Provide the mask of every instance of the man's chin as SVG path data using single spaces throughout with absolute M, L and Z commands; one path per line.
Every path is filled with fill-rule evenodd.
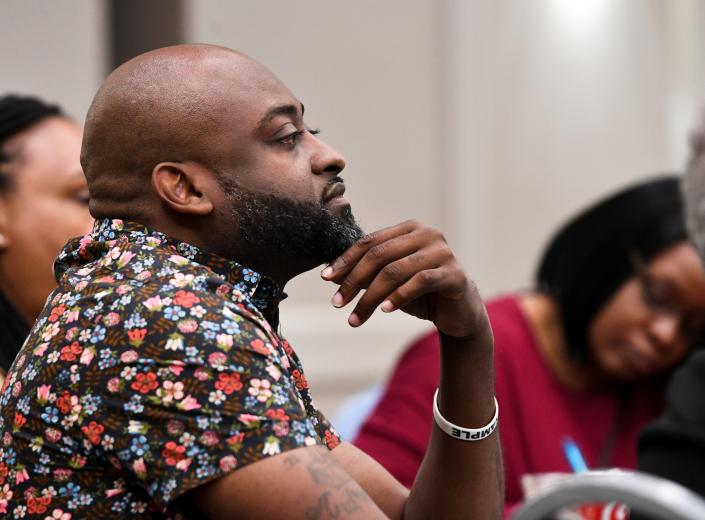
M 356 225 L 356 222 L 352 210 L 351 204 L 344 197 L 340 197 L 324 205 L 324 209 L 336 218 L 344 222 L 348 225 Z M 338 201 L 342 198 L 344 202 Z
M 347 215 L 354 221 L 352 214 L 351 205 L 348 199 L 342 195 L 331 200 L 324 204 L 325 208 L 332 213 L 340 217 Z

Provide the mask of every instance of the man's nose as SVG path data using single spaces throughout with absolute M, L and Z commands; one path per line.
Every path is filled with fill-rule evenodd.
M 317 147 L 312 156 L 312 171 L 316 174 L 331 173 L 335 175 L 339 174 L 344 169 L 346 164 L 343 156 L 336 150 L 324 142 L 314 137 Z

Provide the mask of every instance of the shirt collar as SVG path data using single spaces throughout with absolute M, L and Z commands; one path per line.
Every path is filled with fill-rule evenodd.
M 176 254 L 208 268 L 223 278 L 241 292 L 250 296 L 252 302 L 274 327 L 278 327 L 278 304 L 287 296 L 280 287 L 272 280 L 234 261 L 203 250 L 193 245 L 168 236 L 163 233 L 136 222 L 117 219 L 96 219 L 92 232 L 84 237 L 71 240 L 65 247 L 58 258 L 55 267 L 57 276 L 69 267 L 86 263 L 86 259 L 94 255 L 86 254 L 91 245 L 123 240 L 133 244 L 170 249 Z

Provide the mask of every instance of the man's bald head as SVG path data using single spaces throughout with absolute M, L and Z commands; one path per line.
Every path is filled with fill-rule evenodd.
M 236 51 L 211 45 L 183 45 L 156 50 L 137 57 L 118 68 L 104 81 L 87 115 L 81 161 L 89 183 L 91 212 L 95 218 L 120 218 L 137 221 L 170 236 L 238 262 L 283 283 L 302 272 L 338 256 L 362 234 L 347 203 L 339 175 L 346 164 L 342 156 L 305 126 L 302 102 L 265 67 Z
M 238 105 L 248 102 L 248 98 L 274 84 L 284 87 L 270 71 L 250 58 L 231 49 L 210 45 L 181 45 L 156 50 L 141 55 L 123 64 L 105 80 L 95 97 L 87 115 L 81 161 L 88 180 L 91 194 L 91 210 L 95 217 L 111 216 L 139 217 L 154 199 L 149 187 L 151 170 L 161 162 L 194 162 L 218 172 L 235 158 L 227 156 L 228 129 L 239 122 Z

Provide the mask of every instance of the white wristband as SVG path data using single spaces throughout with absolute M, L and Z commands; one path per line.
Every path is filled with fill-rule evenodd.
M 442 431 L 452 437 L 465 441 L 480 441 L 490 436 L 498 425 L 498 404 L 496 398 L 494 398 L 495 408 L 495 412 L 494 416 L 489 423 L 485 426 L 477 429 L 465 428 L 454 424 L 445 419 L 440 412 L 438 405 L 438 388 L 434 395 L 433 411 L 435 422 Z

